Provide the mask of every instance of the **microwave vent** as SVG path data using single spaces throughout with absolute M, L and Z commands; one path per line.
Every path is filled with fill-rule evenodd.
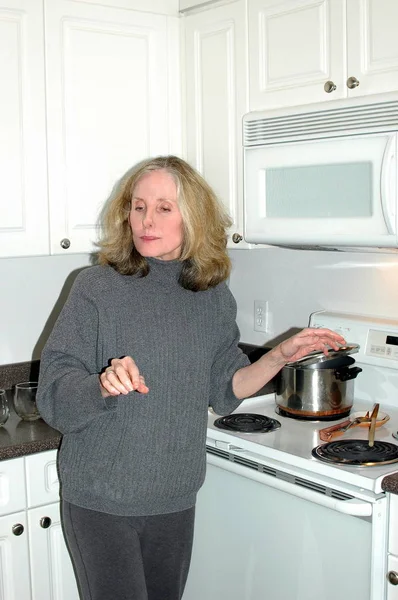
M 269 116 L 265 113 L 251 114 L 245 115 L 243 123 L 244 146 L 248 147 L 308 140 L 320 138 L 349 136 L 398 130 L 398 100 L 383 102 L 363 105 L 349 106 L 323 110 L 275 116 Z

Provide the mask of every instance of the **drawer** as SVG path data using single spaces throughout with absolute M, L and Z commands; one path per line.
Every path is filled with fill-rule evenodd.
M 57 450 L 49 450 L 51 451 L 42 452 L 25 457 L 27 497 L 27 504 L 28 508 L 34 507 L 59 501 L 59 485 L 57 469 Z
M 26 508 L 26 493 L 25 480 L 24 457 L 8 460 L 0 461 L 0 515 L 4 515 L 22 510 Z

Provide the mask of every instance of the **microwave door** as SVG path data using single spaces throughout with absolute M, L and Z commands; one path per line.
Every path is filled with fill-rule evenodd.
M 295 246 L 344 247 L 348 246 L 367 247 L 397 247 L 396 223 L 397 133 L 387 132 L 310 140 L 299 142 L 278 144 L 245 149 L 245 239 L 250 243 Z
M 398 202 L 397 177 L 397 134 L 393 134 L 389 139 L 387 143 L 383 159 L 381 174 L 381 198 L 383 214 L 388 233 L 397 236 L 397 206 Z

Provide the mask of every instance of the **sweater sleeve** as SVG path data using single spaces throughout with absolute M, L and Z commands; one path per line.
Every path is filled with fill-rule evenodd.
M 220 334 L 218 348 L 212 365 L 210 385 L 210 397 L 209 404 L 217 414 L 222 415 L 229 414 L 238 407 L 242 400 L 237 398 L 234 393 L 232 387 L 232 379 L 235 372 L 241 368 L 250 364 L 250 361 L 247 356 L 239 347 L 240 333 L 236 321 L 237 307 L 236 302 L 232 294 L 226 285 L 220 286 L 219 302 L 220 318 Z
M 104 365 L 97 365 L 96 353 L 99 330 L 99 317 L 93 289 L 93 275 L 88 268 L 79 274 L 46 344 L 41 356 L 37 403 L 41 415 L 48 424 L 64 434 L 83 429 L 90 421 L 115 408 L 117 403 L 117 398 L 111 397 L 104 399 L 101 394 L 99 380 L 99 372 Z

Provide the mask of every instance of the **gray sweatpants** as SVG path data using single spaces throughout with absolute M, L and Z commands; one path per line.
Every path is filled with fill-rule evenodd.
M 191 556 L 195 507 L 181 512 L 143 517 L 127 517 L 111 515 L 82 508 L 62 500 L 61 515 L 64 534 L 74 567 L 81 600 L 181 600 L 188 573 Z

